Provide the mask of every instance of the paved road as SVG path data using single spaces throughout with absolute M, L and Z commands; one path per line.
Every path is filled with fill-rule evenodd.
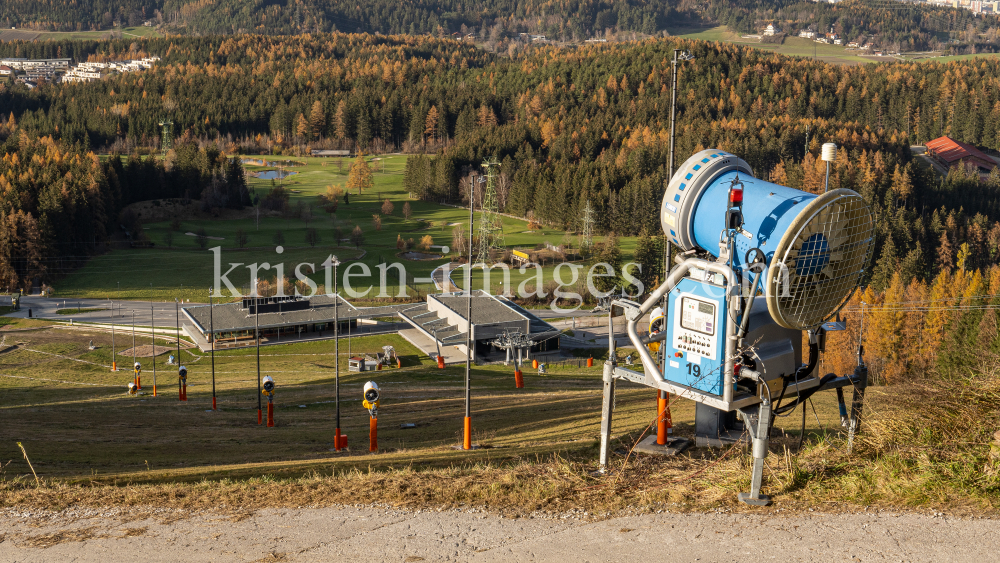
M 104 563 L 116 561 L 402 561 L 509 561 L 519 563 L 531 561 L 724 561 L 743 562 L 774 561 L 982 562 L 994 560 L 1000 541 L 996 520 L 908 514 L 869 513 L 855 514 L 741 514 L 713 513 L 640 515 L 593 521 L 568 515 L 511 519 L 474 511 L 406 511 L 390 508 L 340 508 L 268 510 L 237 517 L 211 513 L 189 514 L 160 509 L 139 514 L 107 510 L 77 509 L 26 516 L 27 511 L 12 509 L 0 510 L 0 562 L 66 561 Z

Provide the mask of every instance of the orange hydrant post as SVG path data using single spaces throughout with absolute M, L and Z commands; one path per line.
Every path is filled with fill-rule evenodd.
M 463 447 L 466 450 L 470 450 L 472 446 L 471 431 L 471 417 L 464 417 Z
M 258 425 L 262 424 L 263 420 L 262 416 L 262 412 L 259 408 L 258 411 Z
M 593 367 L 593 359 L 592 357 L 588 357 L 587 362 L 587 367 Z
M 267 407 L 267 427 L 274 427 L 273 410 L 273 403 L 269 400 Z
M 667 435 L 668 423 L 668 393 L 657 389 L 657 410 L 658 414 L 657 421 L 657 439 L 656 443 L 659 445 L 666 445 L 668 437 Z
M 334 449 L 339 452 L 341 449 L 341 432 L 339 427 L 335 429 L 335 434 Z
M 524 384 L 522 371 L 518 369 L 515 372 L 515 384 L 517 389 L 520 389 L 524 387 Z
M 445 368 L 445 364 L 444 360 L 442 356 L 438 355 L 437 358 L 437 364 L 439 369 L 443 369 Z
M 187 390 L 186 379 L 185 381 L 182 385 L 182 401 L 187 401 Z
M 370 417 L 370 452 L 376 452 L 378 448 L 377 447 L 377 417 Z
M 539 365 L 538 361 L 539 360 L 536 359 L 532 360 L 532 365 L 533 369 L 537 369 Z

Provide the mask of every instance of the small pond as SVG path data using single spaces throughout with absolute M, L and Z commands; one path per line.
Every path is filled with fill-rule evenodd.
M 278 179 L 285 178 L 298 173 L 299 172 L 290 171 L 271 170 L 254 173 L 253 175 L 258 178 L 267 180 L 274 179 Z
M 443 257 L 438 254 L 432 254 L 410 251 L 411 252 L 406 252 L 399 255 L 401 257 L 408 260 L 428 260 L 439 259 Z

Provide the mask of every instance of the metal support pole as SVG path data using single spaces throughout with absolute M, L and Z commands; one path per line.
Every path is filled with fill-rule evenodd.
M 256 357 L 257 371 L 257 378 L 258 386 L 257 390 L 258 406 L 258 425 L 262 424 L 262 409 L 261 377 L 260 368 L 260 360 L 259 349 L 260 343 L 259 320 L 259 297 L 255 297 L 255 307 L 254 309 L 255 325 Z M 255 281 L 254 295 L 256 295 L 256 279 Z
M 467 352 L 465 376 L 465 414 L 463 428 L 463 449 L 468 450 L 472 448 L 471 437 L 471 381 L 472 335 L 473 326 L 471 314 L 472 310 L 472 291 L 473 241 L 474 209 L 474 197 L 475 175 L 471 175 L 470 179 L 469 206 L 469 251 L 466 291 L 468 295 L 467 308 Z
M 673 177 L 674 165 L 674 149 L 675 127 L 676 89 L 677 91 L 677 77 L 678 53 L 682 51 L 674 48 L 673 53 L 672 67 L 671 106 L 670 135 L 669 150 L 669 167 L 668 180 Z
M 156 356 L 155 345 L 155 313 L 153 304 L 151 301 L 151 328 L 152 350 L 153 387 L 153 396 L 157 397 L 156 380 L 156 364 L 155 360 Z
M 112 314 L 112 343 L 113 347 L 112 360 L 112 371 L 117 371 L 116 362 L 115 332 L 114 307 L 113 301 L 111 306 Z
M 341 448 L 340 412 L 339 397 L 339 306 L 340 300 L 339 296 L 337 268 L 340 262 L 334 258 L 331 262 L 334 268 L 334 287 L 335 321 L 335 409 L 336 413 L 335 428 L 335 445 L 334 450 L 339 452 Z
M 756 429 L 751 423 L 751 417 L 741 411 L 740 412 L 747 424 L 747 428 L 753 433 L 752 440 L 752 464 L 751 489 L 749 493 L 739 493 L 738 497 L 740 501 L 753 506 L 767 506 L 772 502 L 768 496 L 760 494 L 765 459 L 768 453 L 768 441 L 771 418 L 771 405 L 769 399 L 765 399 L 759 404 Z
M 213 295 L 213 290 L 211 287 L 209 291 L 210 297 L 210 338 L 211 358 L 212 380 L 212 406 L 213 410 L 217 410 L 216 397 L 215 371 L 214 356 L 215 343 L 214 326 L 214 305 L 212 297 Z
M 177 351 L 176 361 L 178 365 L 181 365 L 180 352 L 180 344 L 179 329 L 180 325 L 179 320 L 179 302 L 177 298 L 175 298 L 175 320 L 177 327 L 175 333 L 176 337 Z
M 677 79 L 677 71 L 680 60 L 678 56 L 680 49 L 673 49 L 672 72 L 670 140 L 669 145 L 669 170 L 667 178 L 668 183 L 673 176 L 675 161 L 674 156 Z M 664 232 L 664 243 L 663 270 L 661 280 L 665 279 L 671 267 L 672 244 Z M 661 306 L 664 317 L 663 325 L 661 329 L 665 331 L 668 320 L 668 295 L 664 295 Z M 667 362 L 665 352 L 663 348 L 664 344 L 661 344 L 660 353 L 661 364 L 660 369 L 662 373 L 666 373 Z M 658 394 L 657 408 L 659 413 L 662 410 Z M 661 412 L 659 416 L 667 416 Z

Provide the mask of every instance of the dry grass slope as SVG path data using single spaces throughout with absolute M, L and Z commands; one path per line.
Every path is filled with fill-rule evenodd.
M 580 509 L 599 514 L 628 510 L 739 508 L 734 494 L 749 487 L 748 452 L 742 447 L 722 451 L 699 449 L 672 459 L 625 455 L 652 421 L 654 401 L 648 389 L 622 384 L 616 408 L 613 466 L 609 476 L 594 477 L 599 419 L 600 368 L 558 367 L 547 378 L 527 374 L 527 390 L 514 391 L 509 368 L 485 366 L 473 370 L 475 440 L 485 447 L 471 452 L 456 451 L 463 403 L 461 369 L 436 370 L 420 355 L 398 342 L 405 368 L 363 375 L 342 373 L 343 422 L 354 450 L 340 455 L 328 451 L 332 426 L 332 363 L 339 360 L 346 369 L 346 350 L 335 360 L 327 344 L 290 344 L 265 350 L 263 368 L 279 381 L 276 428 L 257 427 L 254 356 L 246 351 L 216 354 L 221 411 L 207 414 L 206 360 L 193 349 L 182 352 L 191 370 L 188 405 L 176 401 L 176 381 L 166 372 L 160 400 L 126 398 L 121 392 L 129 374 L 107 372 L 107 335 L 62 329 L 43 329 L 11 334 L 32 349 L 50 352 L 42 358 L 20 349 L 0 356 L 0 412 L 9 438 L 23 442 L 42 481 L 38 487 L 18 451 L 1 451 L 10 462 L 0 471 L 0 505 L 61 508 L 73 505 L 239 510 L 381 502 L 401 506 L 475 506 L 512 514 Z M 765 473 L 765 490 L 781 509 L 853 510 L 866 506 L 995 514 L 1000 503 L 1000 446 L 992 446 L 992 434 L 1000 424 L 1000 370 L 995 367 L 961 379 L 929 377 L 899 385 L 869 388 L 863 432 L 853 452 L 847 452 L 833 397 L 817 398 L 815 413 L 809 407 L 806 448 L 795 452 L 799 415 L 779 419 Z M 371 377 L 383 384 L 387 398 L 380 413 L 380 453 L 366 452 L 367 416 L 359 404 L 360 384 Z M 692 403 L 679 401 L 672 409 L 678 435 L 692 435 Z M 352 351 L 377 350 L 386 339 L 353 338 Z M 402 422 L 417 422 L 415 430 L 400 430 Z M 96 351 L 85 350 L 89 338 L 99 345 Z

